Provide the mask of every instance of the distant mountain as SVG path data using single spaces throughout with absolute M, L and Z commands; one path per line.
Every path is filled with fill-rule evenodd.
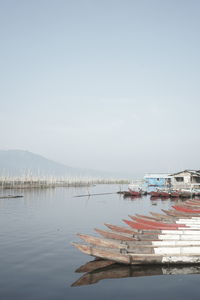
M 85 177 L 110 178 L 119 178 L 119 176 L 114 176 L 112 173 L 93 170 L 75 168 L 64 165 L 48 159 L 40 155 L 32 153 L 28 151 L 18 150 L 0 150 L 0 175 L 7 176 L 19 176 L 23 175 L 46 176 L 68 176 Z

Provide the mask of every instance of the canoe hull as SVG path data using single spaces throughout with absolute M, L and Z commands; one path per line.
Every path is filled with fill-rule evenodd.
M 119 252 L 121 251 L 113 251 L 110 249 L 106 249 L 94 247 L 86 245 L 76 244 L 78 243 L 73 243 L 74 246 L 84 253 L 98 258 L 105 259 L 106 259 L 120 263 L 131 265 L 135 265 L 158 264 L 195 264 L 200 264 L 200 255 L 190 255 L 192 254 L 186 255 L 188 254 L 182 255 L 168 255 L 146 254 L 123 254 Z

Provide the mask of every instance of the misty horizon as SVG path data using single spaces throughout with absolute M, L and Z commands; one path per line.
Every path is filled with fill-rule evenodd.
M 170 173 L 187 169 L 200 169 L 198 157 L 200 142 L 197 132 L 200 104 L 199 98 L 200 94 L 198 85 L 200 44 L 198 30 L 200 23 L 199 15 L 200 3 L 196 1 L 116 1 L 45 1 L 2 1 L 0 5 L 1 25 L 0 29 L 1 45 L 1 86 L 0 95 L 1 149 L 26 149 L 60 163 L 74 167 L 128 174 L 138 177 L 145 173 Z

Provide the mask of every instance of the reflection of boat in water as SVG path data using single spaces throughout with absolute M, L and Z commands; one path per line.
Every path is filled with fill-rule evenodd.
M 76 270 L 76 272 L 88 272 L 81 276 L 78 280 L 71 285 L 76 286 L 88 285 L 97 283 L 102 280 L 109 279 L 125 278 L 134 277 L 152 276 L 171 275 L 183 275 L 196 274 L 200 274 L 200 266 L 170 266 L 172 267 L 156 265 L 136 266 L 128 266 L 115 263 L 111 261 L 99 260 L 95 260 L 88 263 Z M 107 267 L 105 263 L 105 262 L 107 262 Z

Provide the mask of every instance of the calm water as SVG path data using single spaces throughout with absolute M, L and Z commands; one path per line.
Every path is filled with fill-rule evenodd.
M 199 274 L 187 275 L 161 275 L 161 269 L 147 270 L 140 268 L 137 273 L 137 277 L 126 277 L 135 275 L 135 270 L 116 268 L 116 279 L 104 279 L 95 284 L 71 287 L 83 274 L 74 271 L 92 259 L 88 256 L 83 254 L 70 245 L 70 241 L 79 241 L 76 232 L 94 234 L 93 227 L 104 229 L 104 222 L 121 225 L 123 224 L 121 220 L 130 214 L 139 213 L 147 213 L 151 211 L 158 211 L 162 208 L 168 209 L 172 203 L 168 200 L 160 200 L 150 201 L 148 196 L 141 199 L 126 199 L 116 194 L 79 198 L 74 198 L 75 195 L 88 193 L 86 188 L 56 188 L 58 189 L 23 191 L 24 198 L 0 200 L 0 300 L 15 299 L 27 300 L 36 299 L 48 300 L 55 299 L 135 299 L 178 299 L 195 299 L 199 298 L 200 284 L 200 278 Z M 119 190 L 119 186 L 104 185 L 90 188 L 90 193 L 107 192 L 114 192 Z M 103 274 L 103 278 L 109 278 L 109 267 Z M 88 274 L 87 278 L 95 275 Z M 183 273 L 180 269 L 178 273 Z M 148 274 L 153 276 L 143 276 Z M 128 278 L 118 278 L 123 276 Z

